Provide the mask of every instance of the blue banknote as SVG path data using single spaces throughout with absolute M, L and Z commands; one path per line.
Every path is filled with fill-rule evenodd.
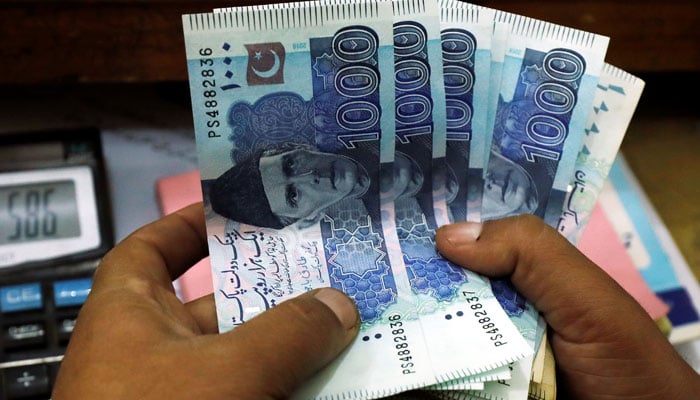
M 515 343 L 499 340 L 495 334 L 490 339 L 484 336 L 477 319 L 463 317 L 469 305 L 465 292 L 480 293 L 479 301 L 482 312 L 488 314 L 491 331 L 507 337 L 522 339 L 501 309 L 489 289 L 488 281 L 465 269 L 450 263 L 436 252 L 434 237 L 438 224 L 447 222 L 445 182 L 455 177 L 445 178 L 446 116 L 446 102 L 442 64 L 443 44 L 440 33 L 439 6 L 433 1 L 394 1 L 395 116 L 396 120 L 392 192 L 397 237 L 411 290 L 418 302 L 419 318 L 427 337 L 442 336 L 449 339 L 443 342 L 429 341 L 427 345 L 431 355 L 442 364 L 461 368 L 464 375 L 472 375 L 487 369 L 507 365 L 505 360 L 517 354 Z M 459 354 L 469 357 L 455 357 Z
M 459 1 L 441 0 L 441 29 L 443 66 L 447 108 L 447 152 L 446 157 L 448 176 L 455 178 L 448 181 L 448 202 L 451 221 L 480 221 L 480 214 L 483 186 L 483 172 L 485 164 L 486 131 L 488 106 L 489 77 L 491 57 L 491 42 L 493 27 L 494 10 Z
M 395 126 L 395 89 L 393 11 L 391 2 L 342 1 L 338 2 L 280 4 L 182 16 L 199 164 L 207 216 L 207 230 L 220 331 L 230 330 L 286 299 L 317 287 L 330 286 L 343 290 L 357 303 L 362 322 L 360 335 L 340 358 L 300 389 L 295 398 L 326 398 L 350 395 L 372 398 L 431 384 L 503 364 L 526 355 L 529 349 L 516 331 L 505 326 L 487 333 L 467 307 L 486 307 L 490 294 L 471 293 L 464 310 L 453 310 L 456 317 L 466 316 L 461 324 L 473 326 L 472 332 L 447 332 L 423 319 L 432 312 L 436 319 L 447 320 L 443 309 L 421 307 L 401 258 L 395 264 L 389 256 L 398 243 L 388 239 L 381 181 L 393 181 Z M 470 364 L 441 357 L 466 346 L 454 345 L 456 337 L 472 347 L 485 341 L 499 348 Z
M 486 175 L 486 184 L 483 218 L 490 219 L 525 213 L 535 214 L 543 217 L 545 208 L 563 150 L 564 141 L 567 137 L 571 113 L 555 114 L 541 106 L 557 102 L 575 102 L 576 97 L 575 88 L 580 85 L 580 79 L 574 79 L 569 87 L 564 82 L 548 84 L 545 76 L 538 76 L 550 62 L 546 57 L 559 57 L 570 60 L 576 69 L 583 70 L 585 61 L 575 52 L 557 49 L 552 53 L 541 52 L 536 50 L 526 49 L 521 70 L 517 72 L 519 82 L 511 100 L 507 101 L 501 95 L 497 108 L 489 166 Z M 555 90 L 559 90 L 568 97 L 564 99 L 539 102 L 539 95 L 560 96 Z M 542 93 L 536 93 L 532 88 L 541 85 L 551 85 L 551 90 L 542 88 Z
M 371 398 L 438 381 L 424 344 L 425 340 L 419 321 L 407 317 L 416 311 L 406 284 L 405 269 L 391 265 L 382 225 L 379 192 L 382 139 L 394 140 L 392 3 L 382 2 L 347 2 L 340 4 L 303 3 L 265 8 L 242 8 L 234 11 L 183 16 L 195 131 L 205 205 L 216 304 L 220 331 L 228 331 L 284 300 L 317 287 L 331 286 L 341 289 L 357 303 L 362 323 L 361 333 L 345 355 L 299 390 L 299 399 L 359 393 Z
M 503 19 L 511 24 L 501 79 L 498 102 L 494 117 L 494 130 L 484 192 L 483 217 L 489 219 L 523 213 L 530 213 L 543 217 L 552 191 L 566 191 L 583 135 L 607 45 L 606 37 L 578 31 L 515 15 L 502 13 Z M 566 174 L 567 178 L 560 178 L 560 174 Z
M 495 10 L 491 52 L 491 61 L 489 69 L 489 80 L 486 129 L 485 134 L 484 162 L 482 179 L 485 175 L 488 169 L 488 162 L 490 158 L 494 128 L 496 120 L 495 115 L 498 105 L 500 86 L 507 42 L 510 35 L 510 24 L 504 20 L 504 15 L 510 15 L 510 14 L 499 10 Z M 478 206 L 478 211 L 479 221 L 484 219 L 482 215 L 483 197 L 483 188 L 481 189 L 482 197 L 474 207 Z
M 489 115 L 493 120 L 493 134 L 485 177 L 481 217 L 486 220 L 527 213 L 544 217 L 551 193 L 565 193 L 578 149 L 607 46 L 607 38 L 504 12 L 497 11 L 496 23 L 510 27 L 505 48 L 496 107 Z M 537 338 L 543 334 L 543 326 L 538 324 L 538 314 L 532 305 L 524 300 L 506 280 L 491 280 L 494 292 L 501 293 L 502 304 L 522 334 L 534 348 L 539 344 Z M 514 380 L 527 385 L 532 366 L 520 363 L 514 370 Z M 561 174 L 568 174 L 565 180 Z

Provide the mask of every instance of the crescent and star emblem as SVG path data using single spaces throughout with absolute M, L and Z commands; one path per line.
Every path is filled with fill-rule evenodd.
M 262 71 L 257 70 L 256 68 L 251 66 L 251 69 L 254 74 L 261 78 L 267 79 L 273 76 L 278 73 L 281 64 L 279 55 L 273 50 L 269 50 L 272 55 L 273 55 L 274 59 L 273 65 L 270 69 Z M 255 55 L 258 60 L 263 57 L 259 52 Z

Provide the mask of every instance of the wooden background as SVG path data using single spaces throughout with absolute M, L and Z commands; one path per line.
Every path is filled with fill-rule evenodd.
M 217 1 L 162 1 L 108 0 L 74 1 L 0 0 L 0 83 L 73 82 L 118 82 L 186 80 L 184 44 L 181 22 L 181 14 L 210 11 L 216 7 L 261 3 L 261 0 Z M 494 0 L 475 3 L 605 35 L 611 37 L 607 61 L 630 72 L 683 71 L 700 70 L 700 7 L 697 0 L 577 1 L 548 0 L 544 1 Z

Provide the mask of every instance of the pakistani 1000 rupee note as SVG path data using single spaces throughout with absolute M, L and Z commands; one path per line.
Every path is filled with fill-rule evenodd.
M 485 382 L 483 389 L 470 389 L 462 390 L 458 385 L 454 385 L 450 388 L 449 383 L 436 385 L 436 387 L 447 387 L 451 390 L 447 390 L 438 392 L 438 396 L 446 400 L 475 400 L 479 399 L 498 400 L 523 400 L 527 398 L 529 388 L 532 383 L 531 379 L 534 359 L 534 355 L 531 355 L 508 365 L 508 368 L 511 376 L 507 379 L 498 379 Z M 544 332 L 545 328 L 545 322 L 543 318 L 538 318 L 537 332 Z M 527 325 L 515 318 L 511 317 L 514 323 L 519 324 L 520 330 Z M 540 343 L 541 338 L 536 338 L 528 342 Z M 527 336 L 528 331 L 524 331 Z
M 497 21 L 507 22 L 511 29 L 507 41 L 494 124 L 491 152 L 486 173 L 482 218 L 486 220 L 515 214 L 530 213 L 543 217 L 551 192 L 566 192 L 584 132 L 608 42 L 606 37 L 513 14 L 497 12 Z M 560 171 L 569 172 L 566 177 L 559 177 Z
M 600 192 L 611 168 L 642 93 L 645 83 L 640 79 L 610 64 L 605 64 L 602 70 L 588 122 L 582 147 L 578 155 L 574 173 L 566 199 L 557 224 L 557 230 L 574 244 L 578 243 L 597 201 Z
M 425 335 L 430 338 L 443 337 L 442 341 L 429 340 L 427 345 L 431 356 L 441 364 L 451 364 L 468 372 L 461 378 L 466 381 L 481 381 L 484 377 L 481 372 L 508 364 L 506 360 L 527 351 L 518 333 L 490 292 L 488 280 L 449 262 L 436 252 L 434 237 L 438 224 L 447 223 L 445 200 L 439 194 L 445 189 L 432 179 L 436 172 L 432 167 L 443 169 L 446 143 L 445 92 L 443 88 L 442 59 L 445 43 L 441 40 L 437 1 L 394 1 L 395 107 L 396 126 L 393 168 L 395 181 L 388 192 L 393 200 L 397 236 L 411 289 L 419 306 L 418 313 Z M 513 338 L 505 341 L 499 338 Z
M 447 102 L 447 150 L 446 159 L 448 171 L 457 183 L 450 193 L 448 204 L 452 221 L 479 221 L 483 184 L 483 171 L 485 164 L 489 81 L 494 10 L 454 0 L 441 0 L 441 29 L 443 53 L 443 65 Z
M 207 215 L 207 226 L 220 331 L 230 330 L 283 300 L 317 287 L 333 286 L 349 294 L 359 307 L 362 323 L 361 334 L 346 352 L 296 394 L 300 398 L 332 398 L 350 395 L 372 399 L 469 373 L 464 368 L 454 369 L 455 363 L 431 358 L 425 342 L 444 338 L 424 336 L 405 269 L 390 263 L 382 225 L 379 188 L 385 149 L 392 139 L 395 121 L 393 109 L 394 71 L 391 2 L 356 2 L 331 3 L 299 3 L 286 7 L 250 9 L 183 16 L 189 76 L 198 153 Z M 508 340 L 481 332 L 481 337 L 459 336 L 465 343 L 472 339 L 512 349 L 511 359 L 527 353 L 516 336 Z M 486 356 L 484 369 L 494 362 Z
M 357 302 L 363 326 L 361 334 L 345 354 L 297 393 L 299 398 L 330 397 L 351 393 L 370 399 L 436 381 L 419 322 L 404 318 L 415 311 L 407 288 L 401 288 L 405 271 L 390 264 L 381 224 L 379 189 L 381 134 L 393 132 L 393 82 L 383 77 L 393 77 L 392 14 L 390 2 L 338 5 L 299 4 L 285 9 L 246 10 L 183 16 L 196 139 L 205 200 L 211 262 L 220 331 L 230 330 L 285 299 L 317 287 L 330 286 L 343 290 Z M 348 21 L 337 10 L 357 16 Z
M 490 155 L 485 175 L 484 197 L 482 205 L 482 218 L 486 220 L 518 214 L 529 213 L 543 217 L 551 193 L 563 186 L 558 181 L 560 163 L 566 167 L 578 151 L 585 121 L 582 116 L 587 117 L 609 39 L 591 33 L 579 31 L 518 15 L 497 11 L 496 22 L 509 24 L 510 28 L 501 75 L 497 109 L 492 114 L 495 120 Z M 509 282 L 502 280 L 491 280 L 493 291 L 505 293 L 503 297 L 513 300 L 502 304 L 509 312 L 510 317 L 533 348 L 538 344 L 538 338 L 543 334 L 544 324 L 538 322 L 537 311 L 516 292 Z M 512 386 L 507 392 L 501 387 L 486 387 L 482 394 L 500 399 L 517 398 L 517 393 L 527 394 L 532 367 L 532 358 L 514 364 Z
M 498 108 L 500 87 L 501 80 L 505 58 L 506 47 L 511 29 L 507 19 L 503 17 L 504 12 L 498 10 L 494 10 L 493 32 L 491 43 L 491 60 L 489 70 L 489 84 L 487 102 L 487 115 L 485 137 L 484 160 L 482 182 L 485 180 L 491 153 L 496 116 L 496 112 Z M 468 212 L 471 221 L 480 222 L 484 219 L 482 214 L 483 198 L 483 186 L 480 191 L 482 195 L 481 199 L 471 201 L 468 205 L 471 212 Z
M 510 376 L 504 360 L 519 358 L 530 352 L 498 306 L 489 289 L 488 281 L 482 277 L 449 263 L 436 253 L 433 237 L 436 225 L 432 212 L 434 207 L 439 215 L 445 215 L 444 189 L 430 179 L 435 175 L 431 163 L 444 167 L 445 141 L 445 100 L 441 74 L 438 5 L 435 1 L 395 1 L 393 5 L 394 21 L 396 148 L 386 145 L 390 142 L 383 139 L 381 147 L 382 177 L 380 186 L 390 187 L 382 192 L 382 218 L 389 259 L 393 266 L 403 265 L 408 275 L 408 282 L 417 304 L 415 313 L 406 318 L 419 318 L 425 335 L 429 338 L 426 342 L 431 358 L 440 361 L 440 367 L 435 369 L 441 381 L 459 376 L 460 388 L 474 387 L 484 380 L 504 379 Z M 483 308 L 479 315 L 494 310 L 488 317 L 490 324 L 486 337 L 477 322 L 485 319 L 460 318 L 466 313 L 463 296 L 479 293 Z M 296 7 L 294 3 L 247 7 L 256 10 Z M 459 371 L 459 373 L 446 375 L 440 371 Z M 469 358 L 455 357 L 456 354 L 470 354 Z M 515 338 L 509 342 L 499 340 L 507 337 Z M 395 213 L 394 204 L 399 206 L 400 212 Z M 432 198 L 431 188 L 437 196 Z M 445 280 L 446 273 L 451 277 Z M 414 207 L 417 201 L 420 207 Z
M 448 214 L 447 222 L 464 221 L 468 219 L 477 220 L 480 207 L 485 148 L 484 137 L 489 79 L 490 53 L 493 19 L 493 10 L 451 0 L 440 1 L 442 54 L 445 88 L 447 103 L 447 135 L 446 162 L 444 179 Z M 436 390 L 476 389 L 472 383 L 478 379 L 484 381 L 503 380 L 511 378 L 509 369 L 505 366 L 471 377 L 467 380 L 461 378 L 430 387 Z M 439 223 L 447 223 L 443 217 Z M 469 218 L 469 212 L 475 213 Z

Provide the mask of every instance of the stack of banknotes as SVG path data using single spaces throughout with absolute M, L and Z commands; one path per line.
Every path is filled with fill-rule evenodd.
M 188 72 L 219 327 L 224 333 L 289 298 L 321 286 L 342 289 L 357 303 L 362 322 L 359 336 L 338 359 L 296 392 L 295 399 L 368 399 L 416 393 L 442 399 L 508 399 L 553 398 L 555 389 L 551 354 L 546 343 L 545 323 L 536 310 L 505 280 L 491 280 L 446 261 L 435 249 L 434 236 L 438 226 L 458 221 L 482 221 L 523 213 L 536 214 L 576 244 L 612 164 L 645 82 L 605 62 L 607 37 L 472 4 L 450 0 L 329 0 L 227 8 L 183 16 Z

